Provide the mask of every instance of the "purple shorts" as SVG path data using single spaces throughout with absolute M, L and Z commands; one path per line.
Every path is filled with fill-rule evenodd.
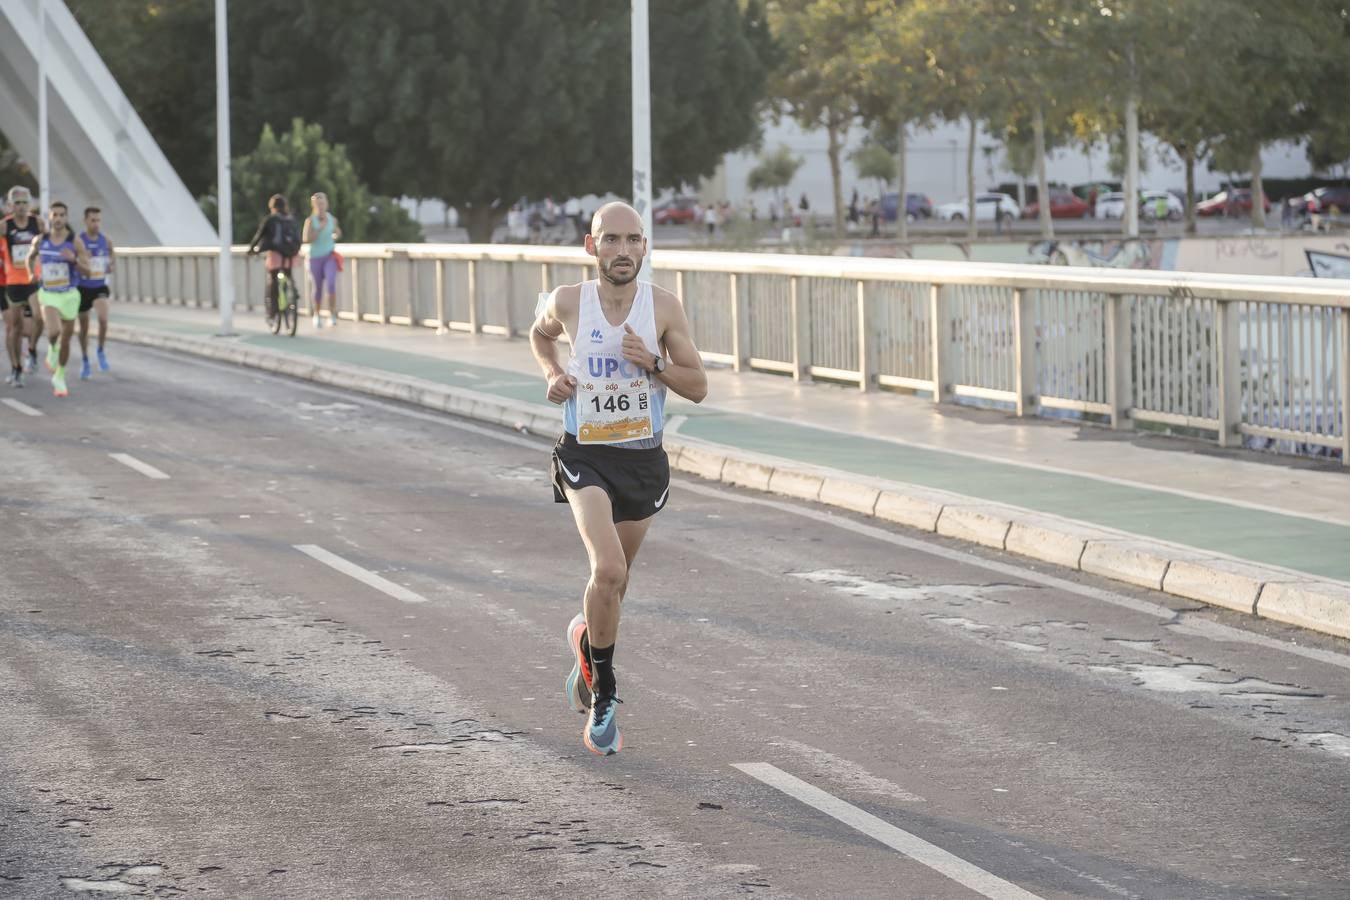
M 311 257 L 309 261 L 310 272 L 314 287 L 314 299 L 319 300 L 325 293 L 332 295 L 336 294 L 338 273 L 337 260 L 334 254 L 318 257 Z

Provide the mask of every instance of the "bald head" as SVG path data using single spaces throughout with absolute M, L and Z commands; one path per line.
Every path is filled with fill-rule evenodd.
M 642 232 L 643 226 L 641 217 L 631 205 L 621 201 L 614 201 L 605 204 L 595 211 L 591 225 L 591 235 L 597 239 L 607 231 L 612 233 L 625 234 L 635 231 Z

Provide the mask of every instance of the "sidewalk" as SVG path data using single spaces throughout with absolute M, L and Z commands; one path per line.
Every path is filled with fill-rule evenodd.
M 1104 557 L 1130 550 L 1125 566 L 1140 577 L 1130 578 L 1108 570 L 1102 574 L 1251 612 L 1264 587 L 1310 581 L 1350 582 L 1350 475 L 1337 465 L 1231 451 L 1180 439 L 1122 433 L 1060 421 L 1015 418 L 1000 412 L 935 406 L 917 398 L 822 384 L 797 384 L 786 377 L 711 369 L 709 399 L 697 406 L 670 395 L 668 444 L 692 443 L 682 469 L 700 471 L 719 459 L 712 477 L 800 494 L 767 482 L 774 467 L 787 485 L 785 461 L 816 474 L 814 499 L 830 502 L 830 481 L 848 477 L 872 490 L 871 505 L 846 498 L 839 505 L 1025 554 L 1031 530 L 1072 533 L 1067 552 L 1029 554 L 1093 572 L 1113 567 Z M 219 314 L 210 310 L 117 304 L 113 318 L 115 336 L 144 339 L 157 334 L 280 353 L 317 364 L 352 366 L 393 378 L 409 377 L 453 391 L 469 391 L 531 410 L 541 425 L 560 418 L 557 409 L 543 402 L 543 383 L 525 341 L 346 321 L 316 333 L 305 318 L 295 339 L 265 333 L 259 314 L 236 313 L 237 340 L 214 339 Z M 1234 594 L 1232 585 L 1214 587 L 1214 571 L 1194 572 L 1194 563 L 1215 558 L 1242 582 L 1234 595 L 1216 601 L 1211 593 Z M 907 506 L 932 506 L 934 519 L 884 514 L 888 493 L 904 496 Z M 1350 586 L 1332 586 L 1325 590 L 1343 623 L 1350 637 Z M 1016 521 L 1030 514 L 1058 517 L 1041 524 Z M 1243 571 L 1242 562 L 1272 568 L 1263 574 Z M 1166 548 L 1129 546 L 1134 536 Z M 1183 582 L 1199 580 L 1189 592 Z

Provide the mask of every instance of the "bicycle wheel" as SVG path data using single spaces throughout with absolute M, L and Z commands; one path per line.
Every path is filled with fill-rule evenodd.
M 298 292 L 292 280 L 288 276 L 284 281 L 284 288 L 286 300 L 282 313 L 285 319 L 285 326 L 290 336 L 295 336 L 298 323 Z
M 268 298 L 265 302 L 266 320 L 268 326 L 273 334 L 279 334 L 281 323 L 281 317 L 278 310 L 278 299 L 272 298 Z M 277 281 L 277 291 L 280 295 L 281 287 L 280 280 Z

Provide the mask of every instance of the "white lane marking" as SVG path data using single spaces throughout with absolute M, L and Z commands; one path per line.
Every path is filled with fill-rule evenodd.
M 1350 670 L 1350 656 L 1314 647 L 1307 647 L 1178 612 L 1160 604 L 1119 594 L 1006 563 L 985 559 L 970 553 L 895 534 L 873 526 L 837 515 L 773 500 L 733 494 L 725 490 L 682 480 L 672 481 L 682 489 L 721 500 L 764 506 L 863 535 L 883 542 L 1042 585 L 1158 618 L 1179 630 L 1212 640 L 1252 644 L 1289 653 Z
M 295 549 L 326 565 L 363 583 L 395 599 L 411 603 L 426 603 L 426 598 L 353 563 L 316 545 L 293 545 Z
M 2 398 L 0 402 L 21 413 L 30 416 L 37 417 L 44 416 L 43 412 L 20 401 L 9 398 Z
M 898 546 L 1012 576 L 1163 619 L 1173 627 L 1211 640 L 1251 644 L 1277 650 L 1350 670 L 1350 656 L 1317 648 L 1307 647 L 1174 611 L 1168 607 L 1047 575 L 1028 569 L 984 559 L 972 554 L 910 538 L 814 509 L 768 499 L 741 495 L 680 478 L 671 482 L 680 488 L 724 501 L 760 505 L 844 529 Z M 551 442 L 527 438 L 498 427 L 482 426 L 450 416 L 406 408 L 384 401 L 230 365 L 151 348 L 141 348 L 142 352 L 238 375 L 243 371 L 253 377 L 269 380 L 329 397 L 342 398 L 375 409 L 472 433 L 536 451 L 547 449 Z
M 962 457 L 993 464 L 1001 464 L 1062 475 L 1078 477 L 1135 489 L 1165 493 L 1192 499 L 1310 520 L 1325 524 L 1350 525 L 1350 518 L 1343 518 L 1330 514 L 1309 513 L 1232 498 L 1224 498 L 1209 494 L 1075 469 L 998 456 L 887 436 L 867 435 L 873 439 L 905 447 Z M 838 427 L 805 422 L 753 411 L 713 406 L 710 410 L 735 413 L 791 426 L 804 427 L 857 438 L 857 434 Z
M 170 475 L 126 453 L 109 453 L 111 458 L 144 475 L 149 478 L 160 480 L 169 479 Z
M 862 833 L 981 895 L 992 900 L 1041 900 L 1038 896 L 904 830 L 899 828 L 767 763 L 737 763 L 733 767 L 752 777 Z

